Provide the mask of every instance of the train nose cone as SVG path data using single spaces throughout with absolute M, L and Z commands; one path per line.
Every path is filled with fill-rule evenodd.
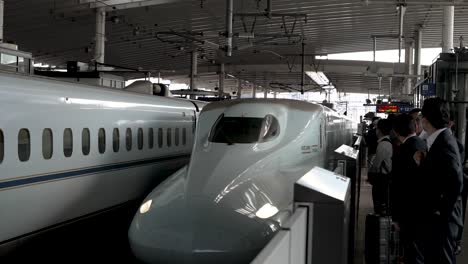
M 223 208 L 214 207 L 209 208 L 201 206 L 176 204 L 172 203 L 172 208 L 162 206 L 143 214 L 139 213 L 135 218 L 129 230 L 129 236 L 131 247 L 137 258 L 147 263 L 179 263 L 190 264 L 203 263 L 207 264 L 214 263 L 248 263 L 256 256 L 269 240 L 278 227 L 273 223 L 266 220 L 240 214 L 234 211 Z

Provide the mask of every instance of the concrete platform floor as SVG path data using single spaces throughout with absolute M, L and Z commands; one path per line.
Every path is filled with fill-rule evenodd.
M 362 170 L 362 175 L 360 203 L 359 220 L 356 247 L 355 261 L 354 264 L 365 264 L 364 253 L 364 239 L 365 235 L 364 231 L 365 225 L 365 216 L 373 211 L 371 191 L 371 185 L 365 181 L 367 173 L 367 171 L 364 167 Z M 462 252 L 457 258 L 457 264 L 468 264 L 468 227 L 464 230 L 463 239 Z M 465 224 L 468 224 L 467 220 Z

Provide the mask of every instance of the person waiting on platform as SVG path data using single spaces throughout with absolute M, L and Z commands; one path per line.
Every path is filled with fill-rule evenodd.
M 391 129 L 391 123 L 386 119 L 380 119 L 377 124 L 376 132 L 378 139 L 378 143 L 375 156 L 370 164 L 368 175 L 368 179 L 372 186 L 372 195 L 374 207 L 374 212 L 377 214 L 386 214 L 388 211 L 388 193 L 389 175 L 392 169 L 392 145 L 389 136 Z
M 422 177 L 419 185 L 421 201 L 425 201 L 421 206 L 421 216 L 424 220 L 419 223 L 424 231 L 416 242 L 424 257 L 424 264 L 449 264 L 456 263 L 455 254 L 456 242 L 459 230 L 463 226 L 461 194 L 463 182 L 463 174 L 459 151 L 456 140 L 447 129 L 450 119 L 450 112 L 448 104 L 445 100 L 438 98 L 429 98 L 424 101 L 422 112 L 422 124 L 428 135 L 427 141 L 428 149 L 427 155 L 417 153 L 414 157 L 415 161 L 420 162 L 420 168 Z
M 418 253 L 418 249 L 414 247 L 414 241 L 420 232 L 419 228 L 421 220 L 418 210 L 421 206 L 421 202 L 418 198 L 417 192 L 419 188 L 418 166 L 413 157 L 417 151 L 426 151 L 426 143 L 416 135 L 416 125 L 412 117 L 407 114 L 400 114 L 394 121 L 393 129 L 401 143 L 398 154 L 393 156 L 393 168 L 391 176 L 392 181 L 391 186 L 391 209 L 393 221 L 396 223 L 396 227 L 400 230 L 402 245 L 404 249 L 406 263 L 420 263 L 415 260 L 423 258 Z
M 421 109 L 417 108 L 413 108 L 409 113 L 409 114 L 413 119 L 415 123 L 415 129 L 416 135 L 422 137 L 420 138 L 425 139 L 426 136 L 421 134 L 424 132 L 422 125 Z
M 370 167 L 370 164 L 375 156 L 378 142 L 377 143 L 378 138 L 376 132 L 376 128 L 377 124 L 380 119 L 379 117 L 373 117 L 372 119 L 372 123 L 370 124 L 369 129 L 365 137 L 365 141 L 367 146 L 368 158 L 368 167 Z

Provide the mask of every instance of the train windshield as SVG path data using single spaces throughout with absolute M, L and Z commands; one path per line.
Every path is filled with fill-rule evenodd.
M 260 143 L 269 141 L 278 135 L 279 131 L 279 124 L 276 118 L 272 115 L 268 115 L 263 118 L 237 117 L 226 117 L 222 114 L 215 124 L 209 139 L 211 142 L 233 144 L 237 143 L 250 144 L 260 142 Z

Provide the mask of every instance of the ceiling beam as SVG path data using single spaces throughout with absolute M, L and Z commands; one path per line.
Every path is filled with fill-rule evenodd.
M 79 0 L 79 4 L 89 4 L 90 8 L 99 8 L 104 7 L 108 11 L 128 9 L 148 6 L 165 4 L 178 2 L 182 2 L 184 0 L 99 0 L 101 1 L 95 0 Z

